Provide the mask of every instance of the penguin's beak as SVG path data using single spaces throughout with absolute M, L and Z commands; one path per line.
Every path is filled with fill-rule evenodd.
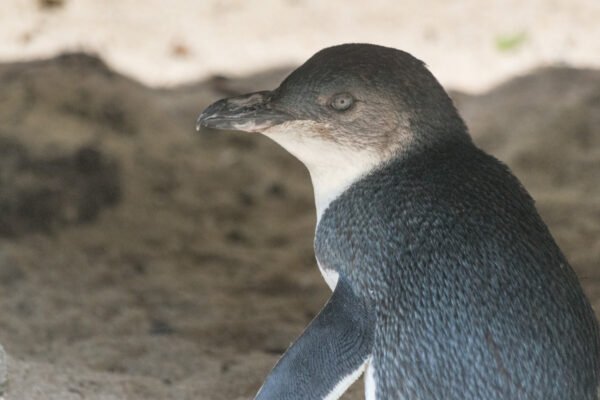
M 203 127 L 228 130 L 240 130 L 250 132 L 261 132 L 271 127 L 293 119 L 290 115 L 273 107 L 272 101 L 274 92 L 269 91 L 262 91 L 220 100 L 207 107 L 197 119 L 196 130 L 200 130 Z

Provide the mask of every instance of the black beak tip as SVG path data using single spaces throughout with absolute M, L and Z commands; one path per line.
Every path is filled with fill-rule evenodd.
M 202 112 L 198 118 L 197 118 L 195 127 L 196 131 L 201 131 L 202 128 L 207 127 L 208 127 L 207 121 L 213 113 L 214 112 L 206 112 L 209 111 L 208 108 Z
M 197 120 L 195 125 L 195 129 L 198 133 L 201 130 L 203 121 L 203 115 L 200 115 Z

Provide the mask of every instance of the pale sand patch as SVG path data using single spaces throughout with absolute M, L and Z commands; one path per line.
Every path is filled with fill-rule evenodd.
M 578 66 L 600 67 L 600 3 L 596 0 L 531 0 L 526 2 L 515 0 L 442 2 L 435 0 L 372 0 L 367 3 L 356 0 L 333 0 L 325 2 L 314 0 L 265 0 L 258 2 L 239 0 L 180 0 L 173 2 L 158 0 L 65 0 L 64 5 L 44 10 L 38 5 L 40 0 L 4 0 L 0 12 L 0 62 L 47 57 L 66 50 L 85 50 L 97 53 L 117 70 L 151 85 L 173 85 L 199 79 L 215 73 L 231 75 L 244 74 L 277 65 L 298 64 L 323 47 L 346 42 L 370 42 L 404 49 L 424 60 L 444 85 L 466 91 L 481 91 L 534 66 L 562 63 Z

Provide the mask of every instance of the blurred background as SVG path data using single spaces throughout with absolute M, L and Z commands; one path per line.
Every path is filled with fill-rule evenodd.
M 4 0 L 0 17 L 0 60 L 21 60 L 48 57 L 64 51 L 87 51 L 98 55 L 118 71 L 153 86 L 181 84 L 214 74 L 241 75 L 280 65 L 297 65 L 323 47 L 346 42 L 370 42 L 403 49 L 424 60 L 443 84 L 460 90 L 479 91 L 489 88 L 506 78 L 541 65 L 564 64 L 582 66 L 598 66 L 600 50 L 600 4 L 594 0 L 498 0 L 486 2 L 463 0 L 450 3 L 438 0 L 373 0 L 367 5 L 359 1 L 335 0 L 325 2 L 314 0 L 264 0 L 258 4 L 241 0 L 180 0 L 169 2 L 158 0 Z
M 474 1 L 339 1 L 267 0 L 263 1 L 3 0 L 0 9 L 0 345 L 0 399 L 250 399 L 276 361 L 324 304 L 330 294 L 316 267 L 312 246 L 315 218 L 311 184 L 305 168 L 278 146 L 258 134 L 194 131 L 195 120 L 202 109 L 214 100 L 242 92 L 275 88 L 288 72 L 323 47 L 346 42 L 369 42 L 403 49 L 422 59 L 450 92 L 478 145 L 508 164 L 537 201 L 539 211 L 578 274 L 595 310 L 600 310 L 600 4 L 595 0 Z M 363 399 L 361 383 L 342 398 Z

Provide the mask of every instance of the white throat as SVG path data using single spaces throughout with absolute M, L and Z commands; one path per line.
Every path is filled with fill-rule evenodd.
M 317 224 L 327 207 L 354 183 L 369 173 L 378 164 L 367 154 L 338 154 L 330 158 L 337 158 L 341 156 L 349 161 L 339 166 L 334 164 L 329 165 L 320 163 L 311 165 L 305 164 L 309 171 L 313 185 L 317 217 Z
M 317 133 L 329 127 L 310 121 L 292 121 L 294 122 L 281 124 L 262 132 L 267 136 L 274 140 L 305 164 L 310 174 L 314 190 L 317 218 L 317 224 L 330 203 L 343 193 L 348 187 L 371 171 L 384 160 L 384 156 L 372 150 L 354 148 L 325 138 Z

